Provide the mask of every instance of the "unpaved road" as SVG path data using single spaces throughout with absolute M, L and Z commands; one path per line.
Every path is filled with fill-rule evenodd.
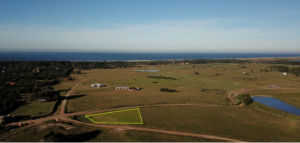
M 162 130 L 136 127 L 120 126 L 106 125 L 98 124 L 94 124 L 83 122 L 69 118 L 69 116 L 73 116 L 77 115 L 86 114 L 98 113 L 116 110 L 117 110 L 146 107 L 161 106 L 220 106 L 218 105 L 211 105 L 191 104 L 167 104 L 151 105 L 139 106 L 131 107 L 127 107 L 111 109 L 95 111 L 90 111 L 86 112 L 86 111 L 74 113 L 66 114 L 64 113 L 66 104 L 67 102 L 67 98 L 65 98 L 62 103 L 62 104 L 59 115 L 33 120 L 23 122 L 26 123 L 32 122 L 33 124 L 22 127 L 21 129 L 3 137 L 0 140 L 1 141 L 19 132 L 29 128 L 37 124 L 50 120 L 59 119 L 61 120 L 74 122 L 88 125 L 97 127 L 108 128 L 120 128 L 128 130 L 146 131 L 151 132 L 163 133 L 168 134 L 177 135 L 188 136 L 205 138 L 210 139 L 227 141 L 232 142 L 245 142 L 245 141 L 234 139 L 223 137 L 210 135 L 200 134 L 189 133 L 174 131 Z M 66 95 L 66 97 L 70 96 L 70 95 L 76 88 L 79 85 L 85 81 L 92 78 L 88 78 L 88 79 L 83 80 L 78 83 L 72 87 L 72 88 Z M 15 125 L 18 123 L 11 123 L 7 125 Z
M 81 81 L 72 87 L 70 91 L 66 94 L 65 98 L 62 102 L 60 113 L 60 114 L 64 114 L 65 110 L 65 108 L 67 101 L 68 95 L 69 97 L 71 93 L 75 90 L 77 86 L 86 81 L 92 78 L 87 78 L 89 79 L 85 79 Z

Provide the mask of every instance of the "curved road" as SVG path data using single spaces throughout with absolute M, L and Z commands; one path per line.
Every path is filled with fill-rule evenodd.
M 245 141 L 234 139 L 223 137 L 210 135 L 202 134 L 187 133 L 185 132 L 172 131 L 156 129 L 142 128 L 138 127 L 118 126 L 110 125 L 94 124 L 83 122 L 69 118 L 69 116 L 73 116 L 77 115 L 86 114 L 98 113 L 116 110 L 128 109 L 135 108 L 143 107 L 164 106 L 175 106 L 173 105 L 180 106 L 222 106 L 220 105 L 211 105 L 191 104 L 170 104 L 150 105 L 140 106 L 130 107 L 126 107 L 110 109 L 96 111 L 92 111 L 86 112 L 86 111 L 74 113 L 66 114 L 64 113 L 66 104 L 67 102 L 67 98 L 76 88 L 79 85 L 85 81 L 86 81 L 92 78 L 88 78 L 81 81 L 72 87 L 72 89 L 66 94 L 66 98 L 63 100 L 59 115 L 51 116 L 49 117 L 23 122 L 26 123 L 32 122 L 33 124 L 25 126 L 11 134 L 5 136 L 1 138 L 0 137 L 0 141 L 1 141 L 17 133 L 33 126 L 37 124 L 39 124 L 48 120 L 52 120 L 57 119 L 74 122 L 88 125 L 97 127 L 108 128 L 120 128 L 128 130 L 132 130 L 145 131 L 163 133 L 177 135 L 190 136 L 194 137 L 198 137 L 217 140 L 222 140 L 232 142 L 245 142 Z M 18 123 L 9 123 L 11 124 L 6 124 L 9 125 L 15 125 Z

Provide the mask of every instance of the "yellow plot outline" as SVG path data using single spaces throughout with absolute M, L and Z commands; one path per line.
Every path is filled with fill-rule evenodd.
M 135 108 L 133 109 L 120 110 L 116 111 L 108 112 L 95 114 L 85 115 L 86 119 L 87 118 L 94 123 L 103 123 L 118 124 L 143 124 L 142 118 L 141 115 L 139 108 Z M 96 122 L 90 118 L 89 117 L 89 116 L 93 116 L 103 114 L 107 114 L 111 113 L 120 112 L 128 111 L 131 110 L 138 110 L 138 111 L 140 118 L 141 122 L 140 123 L 134 122 Z

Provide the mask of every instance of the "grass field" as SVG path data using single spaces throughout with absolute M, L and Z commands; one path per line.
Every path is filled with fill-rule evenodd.
M 146 142 L 203 142 L 207 142 L 211 141 L 216 142 L 219 140 L 212 140 L 201 138 L 183 136 L 163 134 L 159 133 L 148 132 L 134 131 L 118 131 L 109 129 L 99 128 L 84 125 L 76 124 L 59 123 L 59 124 L 71 127 L 70 129 L 67 129 L 62 126 L 54 125 L 51 123 L 46 123 L 48 124 L 38 125 L 33 127 L 21 132 L 21 133 L 17 134 L 10 138 L 3 141 L 8 142 L 35 142 L 46 141 L 51 142 L 55 141 L 62 142 Z M 48 126 L 48 127 L 43 129 L 43 126 Z
M 139 127 L 163 129 L 181 131 L 195 133 L 211 134 L 226 137 L 235 138 L 247 141 L 295 141 L 299 142 L 300 122 L 298 116 L 298 120 L 294 120 L 275 115 L 257 110 L 252 107 L 244 107 L 238 108 L 225 106 L 219 107 L 191 106 L 166 106 L 162 107 L 154 107 L 140 108 L 144 123 L 144 125 L 134 125 Z
M 86 118 L 90 119 L 92 122 L 97 123 L 102 123 L 119 124 L 143 124 L 142 119 L 140 115 L 140 112 L 138 108 L 134 108 L 136 109 L 131 109 L 115 111 L 111 112 L 102 113 L 89 115 L 86 115 Z
M 141 68 L 115 69 L 95 69 L 90 71 L 86 71 L 86 75 L 95 76 L 94 78 L 85 82 L 76 89 L 73 94 L 75 94 L 74 98 L 68 101 L 68 110 L 76 112 L 81 111 L 99 109 L 103 109 L 109 107 L 132 106 L 157 103 L 194 103 L 215 104 L 229 103 L 225 99 L 226 95 L 215 92 L 202 92 L 200 88 L 217 89 L 224 90 L 228 92 L 247 88 L 254 89 L 251 94 L 257 92 L 263 91 L 265 88 L 267 91 L 269 84 L 276 84 L 282 87 L 282 90 L 285 90 L 285 94 L 295 94 L 299 93 L 300 85 L 298 80 L 295 75 L 282 76 L 280 72 L 260 72 L 260 69 L 264 69 L 271 65 L 263 64 L 245 64 L 246 68 L 239 68 L 237 64 L 196 64 L 194 69 L 192 65 L 182 65 L 154 67 L 155 66 L 145 66 Z M 121 91 L 116 91 L 115 86 L 126 86 L 143 88 L 139 91 L 129 91 L 125 90 Z M 147 75 L 159 75 L 176 78 L 177 80 L 160 79 L 146 78 Z M 181 92 L 172 93 L 160 92 L 159 88 L 172 88 Z M 158 72 L 135 72 L 131 70 L 137 70 L 138 69 L 158 69 Z M 101 88 L 94 88 L 89 85 L 93 83 L 107 84 L 107 87 Z M 294 99 L 297 96 L 290 96 L 283 100 L 294 105 L 296 103 Z M 197 70 L 201 74 L 199 75 L 194 74 Z M 248 75 L 242 74 L 244 72 L 250 73 Z M 219 72 L 219 76 L 215 75 Z
M 31 102 L 27 104 L 19 106 L 19 107 L 10 113 L 11 114 L 14 116 L 20 115 L 25 116 L 38 116 L 50 113 L 54 104 L 55 104 L 55 101 L 51 102 Z
M 77 87 L 68 100 L 67 105 L 68 111 L 78 112 L 82 111 L 150 104 L 175 103 L 216 104 L 230 103 L 226 98 L 229 93 L 238 93 L 242 91 L 253 96 L 271 96 L 279 99 L 289 104 L 300 108 L 300 79 L 293 75 L 282 76 L 280 72 L 260 72 L 261 69 L 271 66 L 267 64 L 244 64 L 245 68 L 239 68 L 239 64 L 196 64 L 193 69 L 193 65 L 171 65 L 158 67 L 150 66 L 143 66 L 140 68 L 116 69 L 101 69 L 85 70 L 81 72 L 84 74 L 72 75 L 75 80 L 61 83 L 54 86 L 55 90 L 61 90 L 61 93 L 65 93 L 74 85 L 85 78 L 92 77 L 92 79 L 86 81 Z M 288 141 L 299 142 L 300 124 L 300 117 L 283 112 L 255 102 L 252 105 L 240 107 L 224 106 L 174 106 L 152 107 L 140 108 L 141 114 L 144 124 L 142 125 L 129 125 L 147 128 L 152 128 L 185 132 L 207 134 L 238 139 L 248 141 Z M 80 125 L 81 131 L 66 130 L 56 127 L 50 127 L 48 132 L 37 132 L 33 129 L 29 129 L 37 136 L 29 136 L 27 132 L 22 132 L 20 137 L 24 136 L 25 140 L 32 141 L 38 141 L 49 132 L 61 133 L 60 136 L 65 138 L 84 135 L 89 132 L 100 133 L 91 138 L 82 141 L 211 141 L 202 139 L 186 137 L 134 131 L 116 132 L 109 130 L 89 127 Z M 121 112 L 117 114 L 100 114 L 96 116 L 90 116 L 96 121 L 120 122 L 122 120 L 134 121 L 140 119 L 135 117 L 135 112 Z M 25 105 L 14 111 L 14 115 L 20 114 L 25 115 L 31 115 L 37 112 L 46 112 L 52 102 L 47 103 L 36 103 Z M 140 87 L 141 91 L 115 90 L 116 86 Z M 149 75 L 172 77 L 177 80 L 146 78 Z M 174 93 L 160 92 L 159 88 L 168 88 L 180 91 Z M 135 72 L 131 70 L 154 69 L 161 70 L 158 72 Z M 75 118 L 81 121 L 92 123 L 84 115 L 80 115 Z M 106 84 L 106 87 L 100 88 L 94 88 L 89 85 L 94 83 Z M 268 89 L 271 84 L 279 85 L 281 89 Z M 8 141 L 21 141 L 16 138 Z M 204 92 L 201 88 L 208 89 Z M 195 75 L 196 71 L 200 75 Z M 250 90 L 240 90 L 242 89 L 252 89 Z M 243 74 L 244 71 L 249 74 Z

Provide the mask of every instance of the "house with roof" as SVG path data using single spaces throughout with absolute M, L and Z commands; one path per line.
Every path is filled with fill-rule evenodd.
M 129 87 L 127 86 L 118 86 L 117 85 L 116 90 L 123 89 L 129 89 Z
M 103 84 L 95 83 L 96 84 L 91 84 L 92 87 L 104 87 L 104 85 Z
M 277 85 L 269 85 L 269 88 L 276 89 L 281 88 Z

